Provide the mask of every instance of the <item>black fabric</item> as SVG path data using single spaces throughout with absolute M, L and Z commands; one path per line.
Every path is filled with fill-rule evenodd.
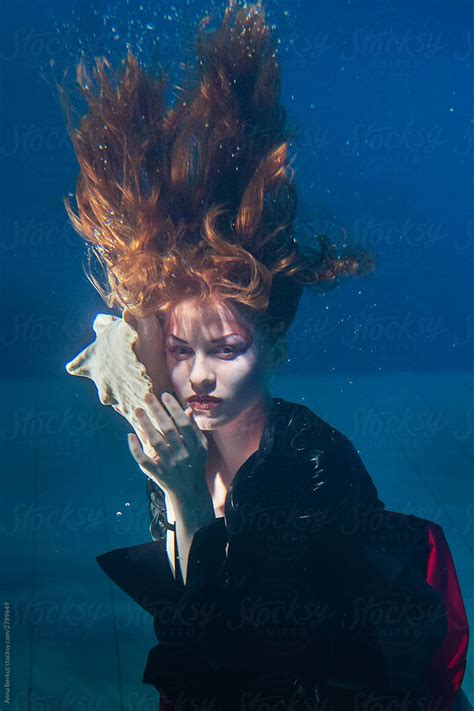
M 338 694 L 355 700 L 355 694 L 416 694 L 420 699 L 428 690 L 427 668 L 432 655 L 446 633 L 446 620 L 441 601 L 424 580 L 416 556 L 424 555 L 422 525 L 417 540 L 401 541 L 379 525 L 375 536 L 373 522 L 389 520 L 370 476 L 350 440 L 304 406 L 273 397 L 271 413 L 258 450 L 239 468 L 226 497 L 225 515 L 195 533 L 189 555 L 186 586 L 174 579 L 162 540 L 105 553 L 97 559 L 104 571 L 142 607 L 153 614 L 158 645 L 150 652 L 142 681 L 175 698 L 181 693 L 215 699 L 216 703 L 241 697 L 245 693 L 293 692 L 292 681 L 322 695 Z
M 158 542 L 154 541 L 143 544 L 111 550 L 96 557 L 97 562 L 110 579 L 144 609 L 153 616 L 164 602 L 179 600 L 180 591 L 185 587 L 175 580 L 171 566 L 165 548 Z

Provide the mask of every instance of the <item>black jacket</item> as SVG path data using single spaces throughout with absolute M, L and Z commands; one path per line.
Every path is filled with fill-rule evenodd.
M 226 497 L 225 514 L 195 533 L 189 555 L 186 586 L 173 576 L 164 544 L 163 509 L 155 490 L 149 487 L 154 515 L 151 528 L 157 540 L 107 552 L 96 558 L 105 573 L 152 616 L 158 644 L 150 650 L 142 682 L 153 685 L 169 698 L 213 699 L 215 709 L 252 708 L 252 700 L 293 698 L 296 692 L 307 699 L 329 699 L 328 709 L 356 709 L 355 703 L 389 708 L 394 700 L 425 698 L 429 690 L 428 664 L 446 632 L 446 620 L 440 599 L 410 562 L 410 543 L 400 547 L 400 555 L 380 562 L 366 552 L 374 520 L 385 509 L 372 480 L 350 440 L 304 406 L 273 397 L 270 416 L 257 451 L 249 457 L 236 474 Z

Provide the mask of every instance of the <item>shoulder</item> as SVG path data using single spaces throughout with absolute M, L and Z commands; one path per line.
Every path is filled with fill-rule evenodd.
M 277 398 L 279 415 L 275 421 L 275 440 L 277 448 L 285 452 L 284 456 L 302 464 L 310 479 L 311 493 L 319 493 L 321 500 L 326 499 L 325 503 L 342 503 L 347 500 L 371 503 L 377 506 L 383 506 L 374 483 L 358 452 L 348 436 L 326 421 L 305 405 Z
M 284 434 L 291 439 L 295 446 L 305 446 L 310 442 L 323 444 L 327 446 L 334 444 L 350 444 L 350 440 L 342 433 L 318 415 L 306 405 L 285 400 L 281 398 L 275 398 L 276 404 L 275 408 L 277 413 L 276 421 L 277 427 L 284 428 Z
M 318 452 L 333 462 L 352 464 L 357 463 L 360 458 L 354 446 L 349 438 L 336 428 L 319 416 L 307 406 L 300 403 L 296 403 L 277 398 L 275 424 L 276 444 L 292 452 L 305 454 Z

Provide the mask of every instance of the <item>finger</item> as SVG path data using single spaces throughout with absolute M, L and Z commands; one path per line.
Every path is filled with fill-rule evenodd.
M 127 437 L 130 452 L 142 471 L 160 485 L 162 485 L 157 476 L 156 467 L 157 469 L 157 462 L 148 457 L 147 457 L 139 443 L 138 437 L 130 432 Z M 158 460 L 159 456 L 157 456 Z
M 168 393 L 162 393 L 161 402 L 153 393 L 147 393 L 144 399 L 150 412 L 151 418 L 157 420 L 165 438 L 171 444 L 174 451 L 179 452 L 183 447 L 183 441 L 186 448 L 192 443 L 188 433 L 187 438 L 183 437 L 180 426 L 187 424 L 187 419 L 179 403 Z
M 155 453 L 153 457 L 147 455 L 145 448 L 138 437 L 134 434 L 130 433 L 127 436 L 128 445 L 133 456 L 139 465 L 146 464 L 152 466 L 156 468 L 157 464 L 160 459 L 159 455 Z
M 179 432 L 182 436 L 187 446 L 190 446 L 195 436 L 199 441 L 207 450 L 207 439 L 196 424 L 192 417 L 192 408 L 188 407 L 184 410 L 178 400 L 170 393 L 164 392 L 162 395 L 162 400 L 170 412 L 178 427 Z
M 193 417 L 193 408 L 190 406 L 188 406 L 185 411 L 185 413 L 188 418 L 195 433 L 202 445 L 207 451 L 208 447 L 208 440 L 204 433 L 198 426 L 195 421 Z
M 156 457 L 157 455 L 156 451 L 152 448 L 150 444 L 147 436 L 143 430 L 139 428 L 137 424 L 132 424 L 133 429 L 138 441 L 146 455 L 153 459 L 153 457 Z
M 137 407 L 134 412 L 146 436 L 150 446 L 160 454 L 164 463 L 169 462 L 172 452 L 183 447 L 183 444 L 173 424 L 173 430 L 169 427 L 162 427 L 167 434 L 162 434 L 157 428 L 150 418 L 149 414 L 142 408 Z M 172 419 L 167 415 L 168 420 Z
M 184 443 L 188 450 L 193 446 L 195 446 L 196 436 L 199 440 L 199 433 L 196 428 L 195 424 L 190 416 L 192 413 L 192 408 L 188 407 L 185 411 L 179 402 L 171 395 L 167 393 L 163 393 L 162 398 L 176 423 L 177 430 L 181 439 Z

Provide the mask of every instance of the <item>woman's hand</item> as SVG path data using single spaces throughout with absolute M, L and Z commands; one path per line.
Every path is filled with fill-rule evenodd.
M 206 469 L 208 444 L 207 439 L 193 420 L 191 407 L 185 410 L 172 394 L 165 392 L 162 396 L 162 403 L 154 394 L 146 394 L 145 399 L 147 411 L 137 407 L 134 412 L 140 422 L 140 428 L 136 430 L 137 434 L 128 434 L 128 442 L 131 453 L 141 470 L 169 494 L 171 498 L 182 506 L 191 505 L 210 496 L 206 478 Z

